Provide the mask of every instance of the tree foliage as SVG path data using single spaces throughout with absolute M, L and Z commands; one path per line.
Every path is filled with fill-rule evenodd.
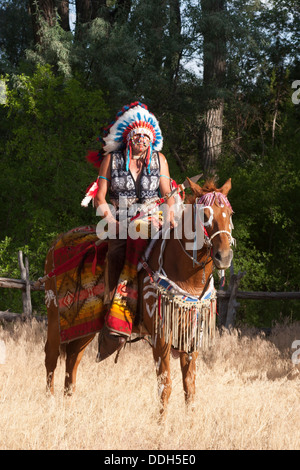
M 51 241 L 57 234 L 79 225 L 96 222 L 93 210 L 83 210 L 80 204 L 86 188 L 95 177 L 95 172 L 85 161 L 86 150 L 95 146 L 99 130 L 106 122 L 108 115 L 102 91 L 93 89 L 84 89 L 79 80 L 73 78 L 66 81 L 62 75 L 55 76 L 49 65 L 37 67 L 36 71 L 30 78 L 24 74 L 13 77 L 10 82 L 6 108 L 2 110 L 5 121 L 5 138 L 2 142 L 0 168 L 0 182 L 2 197 L 2 202 L 0 207 L 1 235 L 3 250 L 0 254 L 1 276 L 17 277 L 17 249 L 23 249 L 29 254 L 32 278 L 37 278 L 42 274 L 45 255 Z

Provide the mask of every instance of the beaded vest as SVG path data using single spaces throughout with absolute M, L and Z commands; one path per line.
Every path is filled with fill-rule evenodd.
M 141 174 L 137 181 L 134 180 L 130 170 L 126 171 L 126 161 L 123 152 L 113 152 L 111 158 L 111 181 L 109 193 L 110 199 L 112 203 L 115 207 L 118 207 L 120 197 L 127 197 L 129 205 L 133 203 L 143 204 L 145 202 L 159 197 L 160 169 L 160 164 L 158 152 L 153 152 L 149 174 L 144 163 Z

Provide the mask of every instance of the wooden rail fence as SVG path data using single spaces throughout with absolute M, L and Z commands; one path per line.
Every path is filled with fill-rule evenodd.
M 21 320 L 26 320 L 34 318 L 38 321 L 46 321 L 48 317 L 44 316 L 39 316 L 33 315 L 32 309 L 31 296 L 31 291 L 44 291 L 44 286 L 42 285 L 36 287 L 34 282 L 29 280 L 29 265 L 28 258 L 23 256 L 23 252 L 19 250 L 18 255 L 18 261 L 21 275 L 21 279 L 15 279 L 0 277 L 0 288 L 4 288 L 19 289 L 22 291 L 22 296 L 23 312 L 22 314 L 10 312 L 9 310 L 5 311 L 0 311 L 0 319 L 8 321 Z
M 242 278 L 246 273 L 245 272 L 234 274 L 232 266 L 230 276 L 230 283 L 227 291 L 221 289 L 217 290 L 217 296 L 219 305 L 218 309 L 219 317 L 219 323 L 227 328 L 233 327 L 235 322 L 236 310 L 239 305 L 236 299 L 267 300 L 300 300 L 300 292 L 271 292 L 249 291 L 241 291 L 237 289 Z M 34 316 L 32 311 L 31 294 L 32 291 L 44 291 L 44 285 L 35 286 L 35 283 L 29 279 L 29 264 L 27 256 L 24 258 L 22 251 L 18 251 L 18 259 L 21 275 L 21 279 L 13 279 L 0 277 L 0 288 L 6 288 L 19 289 L 22 291 L 23 313 L 15 313 L 8 311 L 0 311 L 0 320 L 13 321 L 18 319 L 23 320 L 34 318 L 38 321 L 47 321 L 47 316 Z

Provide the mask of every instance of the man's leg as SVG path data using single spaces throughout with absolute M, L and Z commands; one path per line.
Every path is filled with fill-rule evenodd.
M 126 250 L 126 240 L 113 239 L 115 240 L 108 240 L 108 249 L 106 261 L 105 272 L 105 283 L 104 304 L 111 304 L 118 284 L 119 278 L 123 268 L 125 260 Z
M 112 302 L 125 261 L 126 249 L 126 240 L 113 239 L 108 241 L 108 249 L 105 270 L 105 284 L 104 303 L 110 306 Z M 99 334 L 99 342 L 98 347 L 97 362 L 101 362 L 115 352 L 121 349 L 126 341 L 126 337 L 112 333 L 105 325 Z

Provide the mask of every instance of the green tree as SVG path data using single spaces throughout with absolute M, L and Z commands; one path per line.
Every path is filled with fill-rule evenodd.
M 4 261 L 0 263 L 2 276 L 10 276 L 15 272 L 17 249 L 23 249 L 30 254 L 31 275 L 34 279 L 43 273 L 43 264 L 50 241 L 59 233 L 84 224 L 97 222 L 93 208 L 85 209 L 79 205 L 87 187 L 95 178 L 95 169 L 87 164 L 85 157 L 87 150 L 96 144 L 96 139 L 101 128 L 108 119 L 108 114 L 101 90 L 86 89 L 78 79 L 65 80 L 63 76 L 55 76 L 49 66 L 39 66 L 32 77 L 21 75 L 17 76 L 9 83 L 6 116 L 5 142 L 1 144 L 0 179 L 2 202 L 0 209 L 0 237 L 5 245 Z
M 30 47 L 31 42 L 33 39 L 33 35 L 30 16 L 28 12 L 27 4 L 26 0 L 16 0 L 13 2 L 6 0 L 0 0 L 0 74 L 7 73 L 11 73 L 23 62 L 26 49 Z

